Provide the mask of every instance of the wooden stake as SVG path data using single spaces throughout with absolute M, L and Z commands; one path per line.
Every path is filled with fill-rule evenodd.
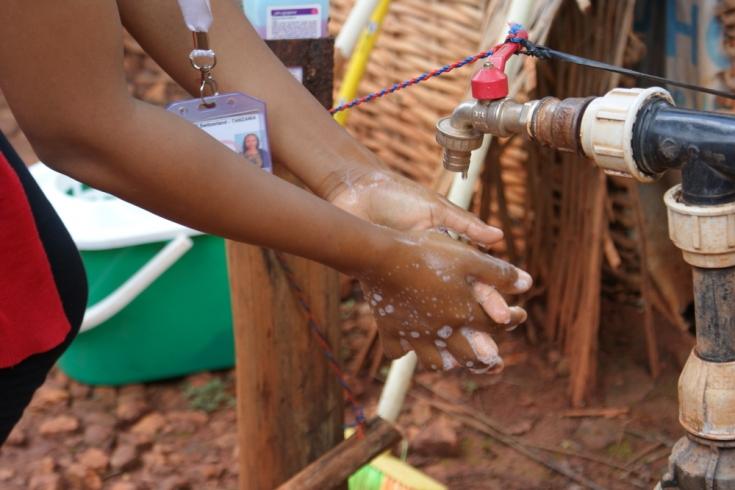
M 308 327 L 304 316 L 290 290 L 285 275 L 272 251 L 234 242 L 227 242 L 236 348 L 237 402 L 241 490 L 271 490 L 342 440 L 343 400 L 340 389 Z M 318 264 L 287 255 L 289 264 L 306 293 L 314 314 L 327 333 L 331 345 L 339 346 L 338 297 L 338 274 Z

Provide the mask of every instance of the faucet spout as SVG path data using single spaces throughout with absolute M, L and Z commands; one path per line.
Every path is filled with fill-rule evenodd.
M 465 100 L 455 107 L 450 117 L 450 123 L 452 127 L 458 130 L 471 130 L 474 125 L 474 120 L 473 115 L 479 103 L 475 100 Z
M 467 176 L 472 151 L 480 147 L 483 140 L 483 134 L 475 129 L 473 123 L 473 114 L 478 103 L 474 101 L 464 101 L 456 107 L 451 116 L 440 119 L 436 126 L 436 142 L 444 148 L 442 160 L 443 166 L 448 170 L 462 173 L 463 177 Z
M 460 172 L 465 176 L 469 168 L 471 152 L 482 145 L 484 134 L 490 134 L 498 136 L 509 136 L 513 134 L 526 132 L 533 106 L 516 102 L 511 99 L 501 99 L 493 101 L 484 101 L 470 100 L 460 103 L 454 110 L 451 116 L 439 120 L 437 124 L 436 140 L 444 149 L 442 161 L 445 168 L 451 171 Z

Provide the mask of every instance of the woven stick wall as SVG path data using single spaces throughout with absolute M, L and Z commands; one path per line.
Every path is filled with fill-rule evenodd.
M 612 208 L 606 176 L 579 156 L 541 150 L 530 162 L 533 203 L 532 208 L 535 218 L 530 240 L 535 246 L 529 247 L 529 270 L 545 289 L 543 297 L 546 309 L 544 327 L 547 337 L 560 341 L 570 362 L 570 394 L 573 405 L 582 405 L 595 384 L 596 375 L 602 272 L 610 220 L 615 218 L 608 211 Z M 557 49 L 619 65 L 622 61 L 632 23 L 634 0 L 598 0 L 588 14 L 582 14 L 574 3 L 567 2 L 560 13 L 550 35 L 549 44 Z M 593 72 L 577 66 L 563 63 L 545 63 L 539 65 L 539 95 L 553 94 L 558 97 L 583 96 L 602 94 L 617 84 L 619 78 L 609 73 Z M 627 259 L 641 269 L 636 253 Z M 626 223 L 630 227 L 636 227 L 634 220 Z

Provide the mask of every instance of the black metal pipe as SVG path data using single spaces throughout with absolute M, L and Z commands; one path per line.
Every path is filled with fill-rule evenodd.
M 645 173 L 658 174 L 670 169 L 682 168 L 682 198 L 687 203 L 701 205 L 712 205 L 735 201 L 735 116 L 716 113 L 677 108 L 664 100 L 660 99 L 648 103 L 641 111 L 634 126 L 632 144 L 634 157 L 640 169 Z
M 693 267 L 693 284 L 695 311 L 696 339 L 696 353 L 703 359 L 715 362 L 726 362 L 735 361 L 735 267 L 716 269 L 708 269 Z

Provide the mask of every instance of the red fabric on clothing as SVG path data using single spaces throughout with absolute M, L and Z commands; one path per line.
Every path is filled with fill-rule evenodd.
M 39 236 L 31 209 L 20 181 L 4 156 L 0 152 L 0 368 L 13 366 L 33 354 L 45 352 L 62 343 L 71 328 L 63 308 L 46 254 Z

